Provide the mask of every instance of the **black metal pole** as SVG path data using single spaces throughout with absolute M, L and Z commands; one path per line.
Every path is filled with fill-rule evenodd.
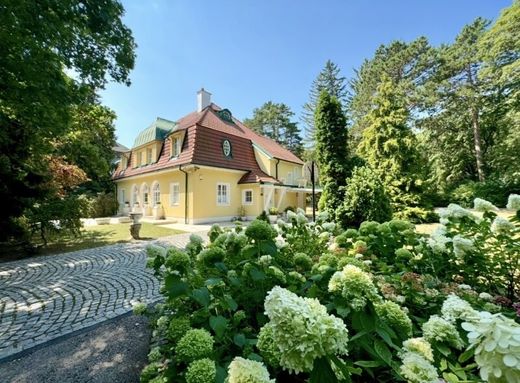
M 311 173 L 312 193 L 312 206 L 313 222 L 315 222 L 316 214 L 315 192 L 315 172 L 314 167 L 315 169 L 315 164 L 313 160 L 311 163 Z

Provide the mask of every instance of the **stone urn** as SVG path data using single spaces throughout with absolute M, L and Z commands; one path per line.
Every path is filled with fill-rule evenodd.
M 130 213 L 130 217 L 132 220 L 132 222 L 130 226 L 130 231 L 132 238 L 136 239 L 140 239 L 140 235 L 139 233 L 142 225 L 140 221 L 142 217 L 142 213 Z

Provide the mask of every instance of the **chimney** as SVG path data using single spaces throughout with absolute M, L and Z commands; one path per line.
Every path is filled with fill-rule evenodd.
M 201 88 L 197 93 L 197 112 L 200 112 L 211 104 L 211 93 L 208 92 L 203 89 L 205 88 Z

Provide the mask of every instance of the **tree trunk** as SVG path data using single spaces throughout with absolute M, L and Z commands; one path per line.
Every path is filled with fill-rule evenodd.
M 476 109 L 472 107 L 471 115 L 472 113 L 472 122 L 474 141 L 474 145 L 476 161 L 478 177 L 481 182 L 485 180 L 484 167 L 484 161 L 483 163 L 481 144 L 480 127 L 478 117 L 478 113 Z

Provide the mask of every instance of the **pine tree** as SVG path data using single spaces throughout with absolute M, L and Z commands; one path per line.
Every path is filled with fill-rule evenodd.
M 317 107 L 318 99 L 322 91 L 324 90 L 330 95 L 336 98 L 340 104 L 342 112 L 344 112 L 347 101 L 347 97 L 346 78 L 340 75 L 340 70 L 338 66 L 329 59 L 322 70 L 312 84 L 309 96 L 309 101 L 303 106 L 302 121 L 304 124 L 304 131 L 305 135 L 304 140 L 305 146 L 310 150 L 314 149 L 316 140 L 315 133 L 315 112 Z
M 367 117 L 367 126 L 363 132 L 362 139 L 358 148 L 359 154 L 369 166 L 378 172 L 392 200 L 395 211 L 402 211 L 407 207 L 417 205 L 419 201 L 414 192 L 417 186 L 418 162 L 417 141 L 415 135 L 407 125 L 408 111 L 401 95 L 388 76 L 383 76 L 374 99 L 374 107 Z
M 329 94 L 326 90 L 322 90 L 317 103 L 315 115 L 316 141 L 316 157 L 320 171 L 320 182 L 323 187 L 323 192 L 320 201 L 320 209 L 327 211 L 331 217 L 335 217 L 335 213 L 339 207 L 343 202 L 343 190 L 350 175 L 350 170 L 348 152 L 347 148 L 348 134 L 346 127 L 346 119 L 341 104 L 336 97 Z
M 296 122 L 290 121 L 294 115 L 289 106 L 283 103 L 275 103 L 269 100 L 259 108 L 254 109 L 252 119 L 244 119 L 244 124 L 261 135 L 267 136 L 285 147 L 298 156 L 302 154 L 302 140 L 299 133 L 299 129 Z

